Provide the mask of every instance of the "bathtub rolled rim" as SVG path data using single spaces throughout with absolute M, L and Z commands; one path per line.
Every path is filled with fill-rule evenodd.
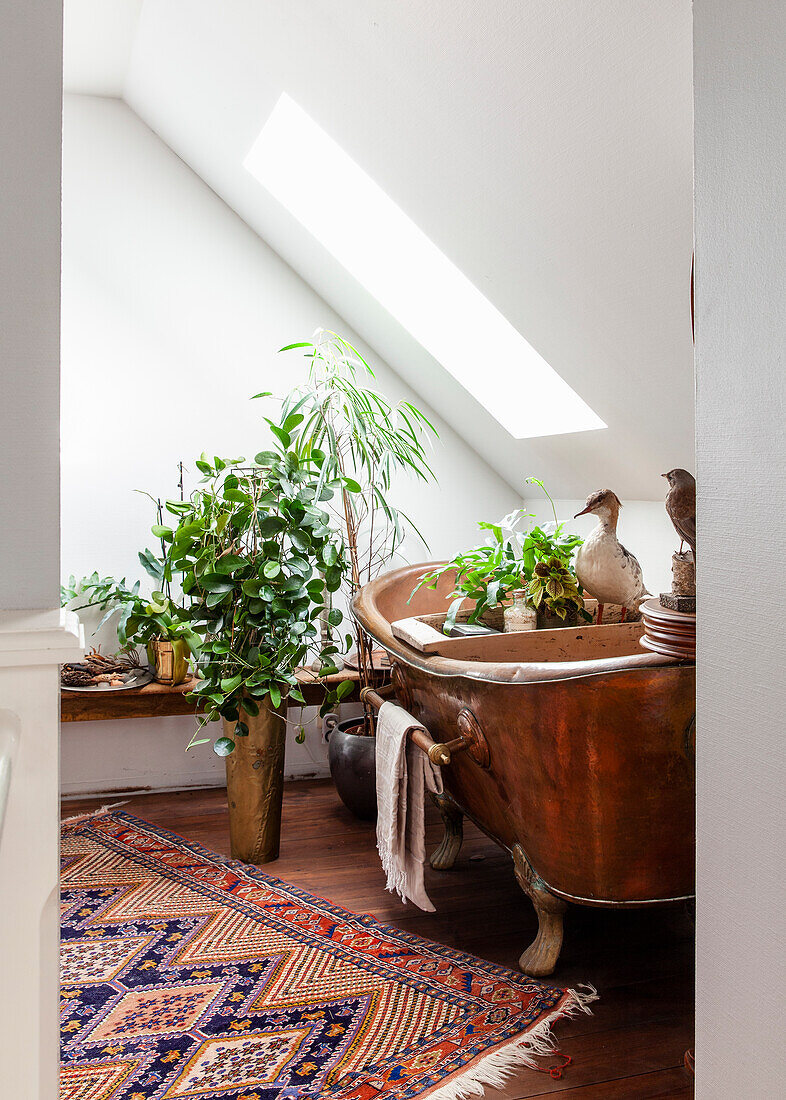
M 696 664 L 693 660 L 682 660 L 647 651 L 615 657 L 605 657 L 592 660 L 563 662 L 538 662 L 506 661 L 484 662 L 445 657 L 437 654 L 423 654 L 394 635 L 386 618 L 378 609 L 377 596 L 394 580 L 410 574 L 413 581 L 435 566 L 434 561 L 400 568 L 381 575 L 361 588 L 352 602 L 351 609 L 354 618 L 377 645 L 403 664 L 440 678 L 462 678 L 476 681 L 511 685 L 580 679 L 629 672 L 657 667 L 678 669 Z

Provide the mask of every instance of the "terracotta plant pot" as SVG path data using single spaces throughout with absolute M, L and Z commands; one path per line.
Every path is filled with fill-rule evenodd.
M 243 713 L 242 718 L 250 730 L 247 736 L 235 736 L 235 722 L 224 720 L 224 734 L 235 742 L 235 750 L 225 759 L 226 767 L 231 856 L 246 863 L 265 864 L 279 857 L 286 729 L 286 704 L 276 710 L 268 696 L 260 705 L 259 714 L 255 717 Z
M 188 668 L 190 656 L 190 651 L 184 639 L 175 639 L 171 641 L 156 638 L 147 647 L 148 660 L 154 671 L 154 677 L 157 682 L 166 685 L 172 686 L 185 682 L 188 678 Z
M 355 717 L 339 723 L 327 726 L 328 756 L 331 774 L 338 793 L 343 802 L 354 815 L 362 820 L 375 820 L 377 815 L 375 754 L 376 741 L 374 737 L 360 735 L 352 731 L 362 727 L 362 719 Z

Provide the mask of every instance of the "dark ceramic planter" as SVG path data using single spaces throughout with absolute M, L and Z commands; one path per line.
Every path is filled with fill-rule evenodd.
M 375 820 L 377 815 L 375 759 L 375 738 L 351 733 L 363 720 L 356 717 L 336 724 L 327 729 L 328 757 L 331 774 L 340 798 L 354 815 L 363 820 Z

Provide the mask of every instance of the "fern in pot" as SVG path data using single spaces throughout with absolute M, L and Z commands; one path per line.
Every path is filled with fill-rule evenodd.
M 282 351 L 301 350 L 308 360 L 308 380 L 287 398 L 282 412 L 291 422 L 299 418 L 292 432 L 292 446 L 300 461 L 313 461 L 321 471 L 316 491 L 332 490 L 335 494 L 327 506 L 343 538 L 346 566 L 341 590 L 349 606 L 360 587 L 371 580 L 388 564 L 404 539 L 408 524 L 420 536 L 409 519 L 391 502 L 390 491 L 394 475 L 404 472 L 426 481 L 435 480 L 426 451 L 429 436 L 436 436 L 436 430 L 421 411 L 406 400 L 393 404 L 374 388 L 375 378 L 372 368 L 352 345 L 333 332 L 319 330 L 312 341 L 290 345 Z M 373 818 L 376 813 L 374 755 L 375 711 L 365 706 L 362 716 L 337 724 L 329 735 L 329 760 L 334 781 L 345 804 L 360 817 Z M 372 641 L 353 619 L 353 632 L 345 638 L 347 647 L 354 646 L 361 688 L 375 684 Z

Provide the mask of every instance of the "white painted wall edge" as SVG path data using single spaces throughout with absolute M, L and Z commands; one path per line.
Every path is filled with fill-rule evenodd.
M 786 648 L 781 591 L 786 541 L 786 376 L 783 363 L 786 344 L 786 7 L 781 0 L 742 4 L 736 0 L 694 0 L 697 447 L 698 493 L 697 833 L 698 843 L 696 1094 L 698 1100 L 768 1100 L 783 1095 L 786 1072 L 786 911 L 783 876 L 786 841 Z
M 62 0 L 29 0 L 22 4 L 3 4 L 0 18 L 0 243 L 0 378 L 2 382 L 2 410 L 0 424 L 0 530 L 0 608 L 48 607 L 57 602 L 59 575 L 59 430 L 60 181 L 62 73 Z
M 62 85 L 62 0 L 28 0 L 21 4 L 3 4 L 0 13 L 0 369 L 2 382 L 0 413 L 0 608 L 44 608 L 45 627 L 38 615 L 4 617 L 0 625 L 0 743 L 11 773 L 0 845 L 0 1091 L 9 1100 L 55 1100 L 58 1094 L 59 1036 L 58 1026 L 59 920 L 58 662 L 79 653 L 82 640 L 66 620 L 60 627 L 59 594 L 59 384 Z
M 224 760 L 214 754 L 211 743 L 198 746 L 187 752 L 186 747 L 194 731 L 195 720 L 188 716 L 168 716 L 159 718 L 63 723 L 61 727 L 61 791 L 63 796 L 75 798 L 97 795 L 126 796 L 145 793 L 223 787 L 226 782 Z M 301 712 L 295 707 L 289 712 L 284 771 L 285 780 L 329 777 L 328 749 L 317 707 L 307 707 Z M 350 702 L 338 708 L 343 720 L 360 712 L 359 704 Z M 296 741 L 297 728 L 302 719 L 307 736 L 301 744 Z M 204 736 L 219 736 L 219 726 L 207 726 Z
M 61 729 L 61 792 L 64 797 L 87 797 L 98 794 L 127 795 L 222 787 L 226 784 L 224 760 L 216 756 L 209 743 L 186 753 L 185 748 L 194 730 L 194 721 L 186 715 L 159 718 L 63 723 Z M 322 778 L 329 776 L 326 745 L 317 731 L 302 746 L 295 742 L 295 721 L 290 717 L 287 734 L 285 766 L 285 779 Z M 205 736 L 220 733 L 217 727 L 206 731 Z
M 84 627 L 75 613 L 61 608 L 47 610 L 13 611 L 0 612 L 0 667 L 43 665 L 57 664 L 74 659 L 74 654 L 84 650 Z
M 44 612 L 0 614 L 0 748 L 10 780 L 0 840 L 0 883 L 12 902 L 0 906 L 0 1060 L 2 1067 L 1 1095 L 36 1100 L 53 1100 L 57 1093 L 58 1035 L 59 866 L 58 713 L 60 661 L 78 659 L 83 650 L 82 629 L 75 615 L 63 615 L 59 608 Z

